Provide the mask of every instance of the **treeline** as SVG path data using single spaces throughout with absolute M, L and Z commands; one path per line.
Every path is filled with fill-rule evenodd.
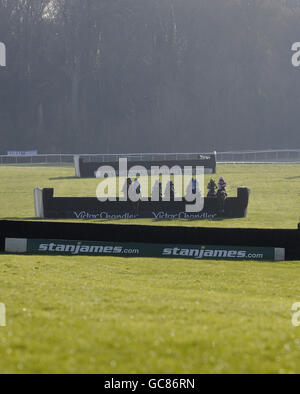
M 289 148 L 300 147 L 300 70 L 291 65 L 291 44 L 300 40 L 300 4 L 298 0 L 42 0 L 0 0 L 0 40 L 7 46 L 7 68 L 0 68 L 0 154 L 10 150 L 36 149 L 45 153 L 81 153 L 202 151 L 244 149 Z

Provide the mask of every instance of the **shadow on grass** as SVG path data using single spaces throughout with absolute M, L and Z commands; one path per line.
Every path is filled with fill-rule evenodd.
M 300 179 L 300 176 L 294 176 L 296 177 L 292 177 L 284 178 L 287 180 L 293 180 Z
M 61 177 L 49 178 L 50 181 L 61 180 L 72 180 L 76 179 L 80 180 L 78 179 L 81 179 L 75 176 L 71 176 L 73 177 Z
M 4 218 L 0 218 L 0 220 L 18 221 L 37 221 L 42 219 L 34 217 L 28 218 L 12 217 L 2 217 Z
M 69 219 L 49 219 L 45 218 L 29 217 L 24 218 L 22 217 L 3 217 L 5 218 L 0 218 L 0 220 L 15 221 L 22 222 L 31 221 L 50 222 L 72 222 L 72 221 L 76 222 L 80 222 L 79 220 L 73 219 L 75 220 Z

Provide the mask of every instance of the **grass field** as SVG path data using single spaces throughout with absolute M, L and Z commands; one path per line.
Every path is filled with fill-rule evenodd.
M 293 304 L 300 301 L 299 281 L 300 273 L 300 262 L 278 263 L 196 261 L 155 259 L 126 259 L 122 258 L 13 256 L 1 254 L 0 259 L 0 303 L 5 303 L 7 311 L 7 327 L 0 327 L 0 373 L 52 373 L 166 373 L 235 372 L 300 373 L 300 328 L 294 328 L 291 322 Z M 218 168 L 219 175 L 223 175 L 230 185 L 229 192 L 234 195 L 236 187 L 246 185 L 252 190 L 248 217 L 244 219 L 207 222 L 178 222 L 185 226 L 263 227 L 296 228 L 300 218 L 300 165 L 223 165 Z M 34 217 L 33 190 L 35 186 L 54 187 L 57 196 L 94 196 L 98 181 L 94 179 L 84 180 L 74 178 L 74 170 L 69 167 L 0 167 L 0 218 L 30 219 Z M 161 225 L 178 223 L 137 219 L 137 223 Z

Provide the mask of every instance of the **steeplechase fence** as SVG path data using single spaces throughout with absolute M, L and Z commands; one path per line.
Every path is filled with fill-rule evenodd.
M 296 229 L 275 229 L 209 228 L 177 226 L 151 226 L 129 225 L 58 222 L 40 222 L 5 221 L 0 221 L 0 253 L 52 255 L 79 255 L 132 257 L 189 258 L 199 260 L 204 259 L 278 261 L 300 260 L 300 226 Z
M 185 200 L 179 201 L 153 201 L 150 197 L 138 202 L 127 201 L 117 198 L 113 201 L 100 202 L 96 197 L 54 197 L 54 189 L 42 189 L 36 188 L 34 192 L 35 208 L 36 217 L 43 219 L 121 219 L 127 219 L 148 218 L 156 220 L 176 220 L 180 219 L 195 220 L 226 218 L 241 218 L 247 216 L 247 210 L 249 202 L 250 190 L 246 188 L 238 188 L 236 197 L 228 197 L 225 203 L 221 213 L 218 198 L 204 198 L 204 205 L 202 210 L 192 213 L 186 211 L 186 207 L 189 202 Z
M 185 168 L 190 167 L 196 171 L 196 167 L 204 167 L 204 172 L 208 174 L 216 174 L 217 170 L 216 152 L 212 153 L 184 154 L 166 154 L 156 155 L 152 154 L 138 155 L 116 155 L 113 157 L 106 158 L 105 156 L 97 155 L 92 157 L 80 156 L 75 156 L 74 161 L 76 176 L 83 178 L 90 178 L 97 177 L 97 173 L 100 167 L 107 166 L 113 168 L 116 174 L 120 175 L 119 159 L 127 158 L 127 164 L 129 164 L 131 168 L 142 165 L 148 172 L 150 174 L 153 167 L 159 167 L 166 166 L 170 168 L 180 167 L 180 172 Z M 112 161 L 107 161 L 108 158 Z

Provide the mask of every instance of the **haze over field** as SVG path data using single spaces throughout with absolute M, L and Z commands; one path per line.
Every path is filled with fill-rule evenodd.
M 293 0 L 113 0 L 0 0 L 0 40 L 7 46 L 7 68 L 0 67 L 0 138 L 1 154 L 10 149 L 37 149 L 45 153 L 90 153 L 170 151 L 204 151 L 213 150 L 287 148 L 298 147 L 300 142 L 299 129 L 300 71 L 291 64 L 292 44 L 300 40 L 300 2 Z
M 103 374 L 102 387 L 129 387 L 131 379 L 137 389 L 181 389 L 186 378 L 195 382 L 195 391 L 202 387 L 200 373 L 300 373 L 300 197 L 300 0 L 0 0 L 0 374 L 7 373 L 94 373 Z M 131 374 L 131 378 L 116 376 L 109 378 L 106 374 Z M 175 374 L 195 374 L 179 380 Z M 161 374 L 158 378 L 142 376 L 137 374 Z

